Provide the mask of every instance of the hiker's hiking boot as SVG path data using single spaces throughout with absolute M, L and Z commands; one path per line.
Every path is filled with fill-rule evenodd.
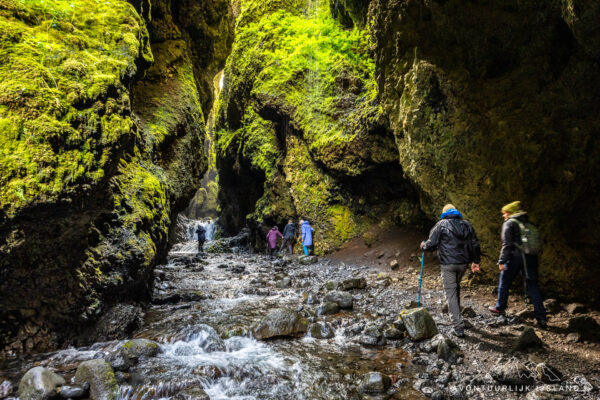
M 502 311 L 498 309 L 494 306 L 489 306 L 488 309 L 491 313 L 499 315 L 504 315 L 504 311 Z

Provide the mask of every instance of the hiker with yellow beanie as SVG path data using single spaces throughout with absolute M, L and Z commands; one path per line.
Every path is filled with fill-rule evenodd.
M 516 201 L 506 205 L 501 209 L 504 220 L 501 236 L 502 246 L 498 263 L 500 272 L 497 305 L 489 307 L 490 312 L 503 315 L 507 306 L 509 289 L 517 275 L 521 272 L 526 279 L 526 287 L 534 307 L 534 313 L 540 327 L 547 327 L 546 314 L 538 284 L 538 272 L 539 254 L 541 250 L 539 235 L 536 227 L 530 223 L 527 213 L 522 210 L 520 201 Z

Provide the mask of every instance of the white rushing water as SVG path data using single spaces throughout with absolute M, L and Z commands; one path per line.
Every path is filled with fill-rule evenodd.
M 196 229 L 200 224 L 205 230 L 206 236 L 206 240 L 214 240 L 215 235 L 217 227 L 215 220 L 211 218 L 204 220 L 198 220 L 190 219 L 188 224 L 186 228 L 186 234 L 188 241 L 197 241 L 197 236 Z

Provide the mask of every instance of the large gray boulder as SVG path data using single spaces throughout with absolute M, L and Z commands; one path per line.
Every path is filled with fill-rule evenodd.
M 363 376 L 359 389 L 362 393 L 369 394 L 381 394 L 386 392 L 390 388 L 391 384 L 391 380 L 389 376 L 382 374 L 378 372 L 369 372 Z
M 106 361 L 102 359 L 95 359 L 81 363 L 77 369 L 74 380 L 76 384 L 81 385 L 85 384 L 87 382 L 90 386 L 90 400 L 115 400 L 118 395 L 118 387 L 114 372 L 110 364 Z
M 324 298 L 324 302 L 330 302 L 337 303 L 340 308 L 345 309 L 351 309 L 353 306 L 353 298 L 351 294 L 347 292 L 343 291 L 332 291 L 327 293 Z
M 438 330 L 434 320 L 426 309 L 422 307 L 405 310 L 403 310 L 400 315 L 401 318 L 404 323 L 406 330 L 412 341 L 419 341 L 431 338 L 437 334 Z
M 18 390 L 20 399 L 23 400 L 45 400 L 53 398 L 58 395 L 58 389 L 60 386 L 65 384 L 65 379 L 48 369 L 43 367 L 35 367 L 26 372 L 20 381 Z
M 251 328 L 251 332 L 255 339 L 260 340 L 284 336 L 296 336 L 306 332 L 308 327 L 308 320 L 304 318 L 296 311 L 281 309 L 273 309 L 265 317 Z

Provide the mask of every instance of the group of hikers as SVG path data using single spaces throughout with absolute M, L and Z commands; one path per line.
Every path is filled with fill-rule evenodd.
M 538 270 L 540 243 L 537 229 L 530 222 L 527 213 L 521 209 L 521 203 L 516 201 L 502 207 L 501 211 L 504 221 L 501 234 L 502 246 L 497 264 L 500 272 L 497 303 L 489 308 L 490 313 L 503 315 L 507 306 L 509 289 L 516 277 L 521 273 L 525 283 L 525 289 L 534 307 L 534 314 L 539 326 L 543 328 L 547 326 L 546 312 L 538 284 Z M 465 325 L 461 315 L 460 302 L 460 283 L 469 265 L 473 273 L 479 272 L 481 255 L 479 242 L 473 227 L 451 203 L 443 207 L 440 219 L 430 232 L 428 240 L 422 242 L 420 246 L 423 251 L 437 251 L 441 269 L 442 282 L 453 324 L 453 333 L 460 338 L 464 336 Z M 314 252 L 314 230 L 306 218 L 299 221 L 300 231 L 291 218 L 281 234 L 277 226 L 273 226 L 266 235 L 268 256 L 272 258 L 287 247 L 289 254 L 293 254 L 293 246 L 298 240 L 302 243 L 304 254 L 308 256 Z M 206 237 L 204 228 L 198 224 L 197 231 L 199 251 L 201 251 Z M 278 238 L 282 239 L 281 247 L 277 249 Z
M 542 329 L 547 326 L 546 312 L 538 284 L 538 270 L 540 243 L 537 229 L 530 222 L 527 213 L 521 209 L 519 200 L 503 206 L 501 210 L 504 221 L 501 233 L 502 246 L 497 264 L 500 272 L 497 303 L 489 308 L 490 313 L 503 315 L 507 306 L 509 290 L 517 275 L 521 274 L 525 282 L 525 288 L 534 306 L 534 314 L 538 324 Z M 453 325 L 453 333 L 460 338 L 464 336 L 465 325 L 461 315 L 460 304 L 460 282 L 469 265 L 473 273 L 478 272 L 481 255 L 479 243 L 473 227 L 451 203 L 443 207 L 440 219 L 430 232 L 428 240 L 422 242 L 420 247 L 424 251 L 438 250 L 442 281 Z
M 273 226 L 266 235 L 267 243 L 267 252 L 270 258 L 272 258 L 279 252 L 283 251 L 283 249 L 287 247 L 289 254 L 293 254 L 293 247 L 297 240 L 302 243 L 304 254 L 308 256 L 314 252 L 314 230 L 307 219 L 300 219 L 299 223 L 300 227 L 299 233 L 296 224 L 290 219 L 284 228 L 283 233 L 280 232 L 277 226 Z M 277 239 L 282 238 L 282 243 L 278 251 L 277 249 Z

